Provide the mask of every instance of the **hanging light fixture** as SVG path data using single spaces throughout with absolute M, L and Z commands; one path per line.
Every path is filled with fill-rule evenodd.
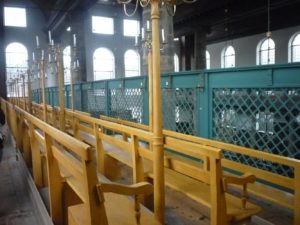
M 267 0 L 267 30 L 266 37 L 269 38 L 271 37 L 270 24 L 271 26 L 270 13 L 270 0 Z

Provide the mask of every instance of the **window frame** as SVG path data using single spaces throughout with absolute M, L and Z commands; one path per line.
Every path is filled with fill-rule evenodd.
M 206 69 L 210 69 L 211 67 L 211 58 L 210 54 L 208 50 L 206 50 L 205 57 L 206 55 L 205 59 L 206 57 Z
M 140 54 L 138 52 L 132 49 L 128 49 L 124 54 L 124 67 L 125 77 L 133 77 L 140 76 L 141 74 L 141 64 L 140 59 L 141 61 Z M 138 70 L 127 70 L 126 67 L 126 53 L 127 55 L 130 51 L 131 53 L 131 51 L 135 53 L 137 58 L 138 65 L 137 66 Z M 127 75 L 127 71 L 136 71 L 138 75 Z
M 267 38 L 262 39 L 259 43 L 257 47 L 257 65 L 271 65 L 275 64 L 276 60 L 275 58 L 276 56 L 276 46 L 275 42 L 271 37 L 267 37 Z M 274 48 L 270 48 L 269 43 L 268 44 L 268 49 L 263 49 L 262 51 L 262 48 L 265 42 L 269 40 L 271 40 L 274 44 Z M 267 63 L 262 63 L 262 53 L 265 53 L 263 52 L 267 52 L 268 56 L 267 57 Z M 273 51 L 274 51 L 274 58 L 273 56 L 274 61 L 272 62 L 271 63 L 270 56 L 270 52 Z
M 24 7 L 20 7 L 4 6 L 3 12 L 4 14 L 4 26 L 7 27 L 14 27 L 23 28 L 27 28 L 27 9 Z M 23 11 L 22 14 L 16 17 L 15 13 L 11 16 L 7 15 L 9 9 L 18 9 L 16 10 L 24 11 L 24 15 L 23 16 Z M 15 22 L 10 24 L 7 24 L 11 18 L 14 18 L 14 21 L 21 21 L 25 22 L 21 24 L 19 22 L 19 24 Z M 10 13 L 12 13 L 11 11 Z M 23 18 L 20 18 L 21 17 Z
M 123 19 L 123 36 L 126 37 L 135 37 L 140 35 L 140 21 L 136 19 Z M 137 22 L 137 30 L 135 31 L 138 31 L 134 34 L 126 34 L 125 31 L 126 26 L 125 25 L 125 21 L 132 21 Z
M 229 45 L 225 47 L 224 48 L 221 55 L 221 67 L 224 68 L 232 68 L 236 67 L 236 53 L 234 47 L 231 45 Z M 232 66 L 228 66 L 227 63 L 227 61 L 229 57 L 233 57 L 233 62 Z M 227 55 L 227 53 L 230 48 L 234 49 L 233 50 L 233 54 L 229 55 Z
M 95 81 L 100 80 L 115 79 L 116 73 L 115 54 L 108 48 L 104 47 L 100 47 L 96 49 L 95 50 L 93 54 L 93 80 Z M 111 57 L 113 67 L 111 71 L 109 70 L 110 71 L 99 70 L 95 70 L 95 62 L 96 58 L 95 54 L 98 53 L 96 52 L 101 50 L 104 50 L 112 56 L 112 59 Z M 99 80 L 99 78 L 96 74 L 98 72 L 111 72 L 111 74 L 109 78 L 101 78 L 101 76 Z M 107 60 L 106 58 L 105 60 Z
M 114 35 L 115 33 L 114 23 L 114 19 L 113 17 L 99 16 L 94 15 L 92 16 L 91 17 L 91 29 L 93 34 L 110 35 Z M 111 21 L 112 25 L 111 23 L 112 26 L 111 26 L 109 31 L 101 31 L 101 27 L 100 25 L 100 29 L 96 29 L 95 24 L 97 19 L 103 19 Z M 109 26 L 108 21 L 104 22 L 107 23 L 106 26 Z
M 179 72 L 180 71 L 180 67 L 179 58 L 178 54 L 175 53 L 173 57 L 174 63 L 174 72 Z
M 289 41 L 289 47 L 288 45 L 289 53 L 289 61 L 287 62 L 292 63 L 299 63 L 300 61 L 300 55 L 298 60 L 295 60 L 294 55 L 294 48 L 295 46 L 299 48 L 300 51 L 300 44 L 296 45 L 294 45 L 294 43 L 295 39 L 299 37 L 300 39 L 300 32 L 297 32 L 293 35 L 292 36 Z

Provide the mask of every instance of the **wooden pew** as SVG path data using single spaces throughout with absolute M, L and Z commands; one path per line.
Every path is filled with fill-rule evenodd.
M 107 171 L 112 171 L 112 167 L 111 160 L 106 160 L 109 158 L 119 161 L 133 168 L 133 172 L 134 182 L 143 181 L 145 176 L 152 178 L 154 174 L 151 172 L 153 158 L 151 150 L 148 146 L 151 141 L 150 134 L 141 129 L 145 129 L 145 125 L 137 125 L 138 129 L 125 126 L 121 126 L 114 122 L 110 122 L 93 118 L 78 112 L 66 111 L 66 117 L 72 118 L 72 125 L 68 132 L 78 139 L 90 144 L 97 149 L 98 170 L 107 174 Z M 184 157 L 172 154 L 166 154 L 165 161 L 166 184 L 175 189 L 183 192 L 193 199 L 207 206 L 212 209 L 211 216 L 218 215 L 212 219 L 212 224 L 221 218 L 225 218 L 225 216 L 220 214 L 217 208 L 210 202 L 209 195 L 211 189 L 208 185 L 207 178 L 204 179 L 203 176 L 199 175 L 199 171 L 203 170 L 203 165 L 195 163 L 193 160 L 188 160 Z M 224 199 L 218 197 L 221 205 L 226 201 L 227 209 L 225 222 L 217 224 L 227 224 L 227 221 L 239 221 L 247 219 L 258 212 L 260 208 L 250 203 L 246 203 L 246 184 L 254 181 L 254 177 L 250 175 L 237 178 L 227 177 L 223 176 L 220 183 L 224 184 L 232 182 L 244 186 L 244 191 L 241 199 L 235 197 L 231 195 L 226 194 Z M 204 169 L 209 170 L 209 158 L 203 156 L 202 160 L 206 161 Z M 196 188 L 190 189 L 184 188 L 187 183 Z M 197 146 L 199 150 L 204 146 Z M 117 173 L 114 169 L 112 173 Z M 224 189 L 228 189 L 225 184 Z M 173 152 L 175 147 L 173 146 Z
M 261 180 L 267 181 L 268 183 L 257 182 L 248 184 L 248 192 L 258 197 L 279 205 L 288 208 L 294 212 L 294 225 L 300 224 L 300 187 L 299 183 L 300 171 L 300 160 L 281 156 L 248 148 L 226 143 L 193 136 L 183 134 L 167 130 L 163 131 L 165 137 L 171 137 L 191 142 L 222 149 L 234 154 L 240 154 L 245 156 L 268 161 L 293 168 L 295 173 L 294 177 L 287 177 L 268 171 L 223 158 L 222 161 L 222 167 L 231 171 L 235 171 L 238 174 L 251 173 Z M 149 129 L 147 125 L 139 124 L 119 119 L 103 116 L 101 116 L 102 119 L 145 130 Z M 235 185 L 230 185 L 236 188 L 241 188 Z M 279 186 L 284 188 L 275 188 Z M 228 171 L 223 173 L 228 174 Z
M 153 178 L 152 168 L 153 160 L 152 152 L 149 147 L 151 142 L 151 133 L 138 129 L 122 125 L 107 121 L 97 119 L 73 112 L 68 112 L 75 120 L 74 125 L 74 129 L 70 131 L 76 138 L 84 141 L 97 149 L 97 156 L 100 167 L 98 169 L 105 174 L 112 169 L 111 159 L 107 163 L 107 157 L 112 158 L 125 164 L 132 168 L 134 182 L 143 181 L 145 176 Z M 210 170 L 209 166 L 205 168 L 206 173 L 203 173 L 204 167 L 197 165 L 191 160 L 186 160 L 182 157 L 175 156 L 171 154 L 167 154 L 165 158 L 165 168 L 166 184 L 175 189 L 183 192 L 193 199 L 203 204 L 212 209 L 211 214 L 212 219 L 211 224 L 226 224 L 232 221 L 242 221 L 248 219 L 253 215 L 259 212 L 260 208 L 250 203 L 246 203 L 246 191 L 243 192 L 242 198 L 238 198 L 232 195 L 225 194 L 221 191 L 220 196 L 216 197 L 220 205 L 227 205 L 227 209 L 217 207 L 208 196 L 214 196 L 218 193 L 211 191 L 215 188 L 209 186 L 210 182 L 208 176 L 214 177 L 215 172 Z M 201 159 L 206 157 L 210 163 L 216 162 L 204 154 L 201 158 L 200 154 L 193 155 L 190 151 L 187 153 L 185 148 L 178 149 L 178 146 L 190 146 L 188 141 L 177 143 L 176 138 L 165 144 L 165 147 L 174 151 Z M 243 176 L 245 177 L 227 179 L 227 183 L 233 182 L 237 184 L 246 186 L 247 182 L 254 182 L 255 178 L 252 176 Z M 222 185 L 224 177 L 220 176 L 218 181 L 217 188 L 223 189 Z M 193 146 L 201 152 L 206 146 L 203 145 Z M 221 168 L 216 172 L 222 173 Z M 211 148 L 212 152 L 217 148 Z M 171 143 L 176 143 L 175 145 L 171 145 Z
M 124 195 L 136 195 L 150 194 L 153 190 L 153 186 L 145 182 L 129 186 L 122 185 L 109 182 L 105 177 L 101 176 L 101 182 L 98 181 L 96 172 L 92 158 L 92 152 L 90 146 L 52 127 L 21 109 L 16 107 L 17 114 L 25 120 L 31 135 L 32 151 L 40 153 L 43 148 L 47 164 L 47 178 L 49 187 L 50 205 L 51 216 L 55 224 L 67 224 L 71 225 L 75 224 L 86 225 L 130 225 L 134 224 L 149 225 L 160 225 L 154 218 L 152 213 Z M 69 218 L 67 222 L 65 218 Z

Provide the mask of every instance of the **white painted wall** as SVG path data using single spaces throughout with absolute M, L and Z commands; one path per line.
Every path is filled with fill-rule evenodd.
M 234 39 L 230 41 L 213 44 L 207 46 L 207 50 L 209 51 L 211 58 L 211 69 L 217 68 L 221 68 L 221 53 L 224 47 L 228 45 L 232 45 L 234 47 L 236 55 L 236 67 L 243 67 L 252 66 L 256 65 L 256 59 L 257 53 L 256 55 L 257 47 L 258 43 L 265 37 L 265 33 L 261 33 L 263 34 L 259 34 L 237 39 Z M 290 38 L 296 33 L 300 31 L 300 26 L 299 26 L 289 28 L 275 31 L 272 32 L 272 39 L 274 40 L 276 49 L 275 52 L 275 64 L 283 64 L 288 63 L 288 46 Z

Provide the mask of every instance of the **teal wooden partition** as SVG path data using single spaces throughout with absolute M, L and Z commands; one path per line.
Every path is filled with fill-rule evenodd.
M 161 81 L 163 104 L 163 127 L 167 129 L 198 136 L 205 137 L 273 153 L 300 159 L 300 64 L 286 64 L 288 65 L 255 66 L 257 67 L 193 71 L 163 74 Z M 74 85 L 75 109 L 88 112 L 97 117 L 101 114 L 141 123 L 148 124 L 148 81 L 147 76 L 136 77 L 111 80 L 88 82 Z M 293 171 L 289 168 L 267 162 L 262 162 L 258 159 L 247 158 L 233 154 L 224 154 L 228 158 L 246 163 L 267 170 L 274 170 L 278 173 L 287 176 L 293 176 Z M 48 105 L 58 106 L 58 91 L 56 87 L 46 89 Z M 70 108 L 70 85 L 65 85 L 65 96 L 66 106 Z M 40 102 L 39 90 L 33 90 L 33 101 Z

